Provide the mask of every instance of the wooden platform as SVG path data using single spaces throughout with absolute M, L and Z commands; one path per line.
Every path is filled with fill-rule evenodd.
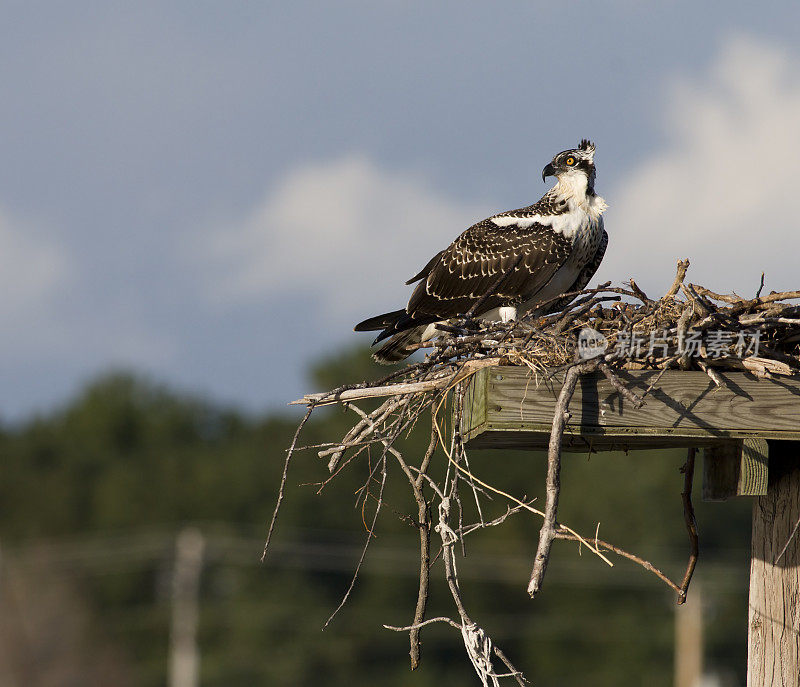
M 570 417 L 564 435 L 564 450 L 624 450 L 717 445 L 722 441 L 748 438 L 800 440 L 800 381 L 790 378 L 763 380 L 744 372 L 720 373 L 729 386 L 718 388 L 704 372 L 667 370 L 647 397 L 645 406 L 637 410 L 620 396 L 600 372 L 583 377 L 570 404 Z M 563 381 L 561 373 L 548 380 L 544 374 L 536 375 L 527 368 L 510 366 L 481 369 L 472 379 L 467 393 L 462 428 L 468 448 L 545 449 L 548 444 L 555 402 Z M 656 377 L 656 371 L 632 371 L 617 373 L 629 387 L 641 395 Z
M 703 446 L 703 498 L 712 501 L 745 496 L 754 497 L 748 638 L 748 687 L 800 687 L 800 513 L 800 381 L 793 378 L 759 379 L 745 372 L 722 373 L 727 386 L 718 388 L 704 372 L 667 371 L 648 393 L 645 406 L 635 410 L 600 373 L 582 377 L 570 404 L 563 444 L 564 450 L 585 451 L 630 450 Z M 556 401 L 564 375 L 536 375 L 524 367 L 495 367 L 482 369 L 470 379 L 462 420 L 462 432 L 468 448 L 547 449 Z M 627 386 L 641 395 L 655 379 L 658 372 L 638 371 L 617 373 Z

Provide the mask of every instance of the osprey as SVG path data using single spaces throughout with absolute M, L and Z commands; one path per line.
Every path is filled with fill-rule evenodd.
M 477 316 L 485 320 L 506 322 L 526 313 L 545 314 L 566 307 L 572 296 L 536 306 L 565 293 L 583 289 L 597 270 L 605 252 L 608 240 L 601 216 L 608 204 L 595 193 L 594 144 L 584 138 L 577 148 L 560 152 L 543 168 L 542 179 L 555 175 L 557 182 L 536 204 L 494 215 L 468 228 L 449 247 L 435 255 L 407 284 L 419 282 L 405 308 L 370 318 L 356 325 L 355 331 L 382 331 L 372 344 L 389 339 L 373 356 L 377 362 L 387 364 L 398 362 L 414 351 L 414 345 L 438 335 L 435 324 L 466 313 L 484 297 Z

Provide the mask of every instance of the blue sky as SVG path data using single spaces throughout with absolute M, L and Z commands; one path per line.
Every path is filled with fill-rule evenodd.
M 691 257 L 690 279 L 718 288 L 753 292 L 764 269 L 768 288 L 799 288 L 800 223 L 794 211 L 800 112 L 800 49 L 796 48 L 799 3 L 771 3 L 769 12 L 753 3 L 539 2 L 227 2 L 76 2 L 67 3 L 8 3 L 0 33 L 0 150 L 5 164 L 0 165 L 0 418 L 17 419 L 62 401 L 93 375 L 113 367 L 132 368 L 254 411 L 279 406 L 306 391 L 305 366 L 324 352 L 364 339 L 350 331 L 359 318 L 403 305 L 409 294 L 403 282 L 470 223 L 497 211 L 530 204 L 544 192 L 539 171 L 554 153 L 590 136 L 597 142 L 598 188 L 610 204 L 606 222 L 612 240 L 598 280 L 634 278 L 655 294 L 671 281 L 676 258 Z

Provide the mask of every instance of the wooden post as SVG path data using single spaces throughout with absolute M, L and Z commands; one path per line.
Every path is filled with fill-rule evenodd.
M 753 511 L 752 550 L 749 603 L 748 687 L 800 687 L 800 532 L 794 531 L 800 518 L 800 442 L 790 441 L 770 442 L 769 484 L 767 494 L 755 499 Z
M 702 587 L 695 581 L 692 585 L 685 604 L 675 606 L 675 668 L 674 687 L 699 687 L 702 681 L 703 669 L 703 652 Z
M 199 683 L 199 654 L 196 639 L 199 616 L 198 602 L 200 577 L 203 563 L 205 540 L 200 531 L 194 528 L 187 528 L 180 531 L 176 540 L 176 556 L 172 584 L 172 608 L 170 634 L 169 675 L 169 687 L 196 687 Z

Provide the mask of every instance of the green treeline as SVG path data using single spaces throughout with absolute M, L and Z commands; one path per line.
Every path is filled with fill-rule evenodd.
M 130 374 L 111 374 L 95 380 L 62 409 L 0 431 L 0 684 L 166 685 L 172 569 L 176 533 L 189 524 L 202 531 L 206 545 L 199 600 L 199 643 L 202 685 L 400 685 L 417 686 L 478 684 L 456 631 L 441 624 L 424 629 L 422 667 L 409 673 L 407 636 L 382 629 L 382 624 L 403 625 L 411 621 L 416 598 L 418 537 L 409 520 L 417 510 L 400 470 L 390 463 L 377 535 L 350 600 L 324 632 L 320 629 L 347 589 L 375 505 L 371 495 L 362 511 L 361 490 L 378 455 L 360 457 L 317 494 L 328 470 L 312 449 L 295 455 L 273 547 L 265 565 L 257 563 L 288 446 L 299 418 L 289 412 L 253 417 Z M 556 542 L 542 595 L 532 602 L 525 591 L 540 524 L 533 516 L 518 514 L 499 527 L 471 535 L 459 567 L 466 608 L 536 685 L 672 685 L 675 601 L 663 582 L 619 558 L 613 569 L 575 544 Z M 680 499 L 682 451 L 565 456 L 559 519 L 583 533 L 599 536 L 647 558 L 678 580 L 688 552 Z M 698 474 L 695 497 L 701 540 L 701 556 L 696 577 L 703 589 L 707 671 L 718 674 L 724 685 L 744 684 L 750 502 L 700 503 Z M 544 496 L 544 457 L 539 453 L 474 451 L 469 456 L 473 472 L 486 482 L 520 496 Z M 321 362 L 313 367 L 309 391 L 383 374 L 360 348 Z M 314 413 L 301 438 L 303 445 L 336 441 L 356 418 L 337 408 Z M 429 615 L 456 615 L 436 562 Z M 418 461 L 428 440 L 426 423 L 402 444 L 409 460 Z M 501 498 L 482 502 L 487 520 L 506 511 Z M 476 518 L 473 494 L 462 494 L 465 522 Z M 447 459 L 438 451 L 432 471 L 441 474 Z

